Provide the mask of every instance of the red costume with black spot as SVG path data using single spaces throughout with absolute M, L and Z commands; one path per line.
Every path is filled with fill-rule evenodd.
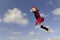
M 35 16 L 36 20 L 36 25 L 41 24 L 44 20 L 44 18 L 40 16 L 39 11 L 40 10 L 35 10 L 37 11 L 33 12 Z

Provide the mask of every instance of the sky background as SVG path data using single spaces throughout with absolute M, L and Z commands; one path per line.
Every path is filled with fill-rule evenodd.
M 0 40 L 60 40 L 60 0 L 0 0 Z M 44 25 L 47 26 L 53 30 L 53 32 L 49 33 L 45 32 L 47 31 L 41 30 L 41 28 L 36 28 L 35 21 L 36 23 L 36 20 L 34 16 L 34 15 L 30 10 L 32 7 L 33 6 L 35 5 L 41 10 L 39 11 L 41 16 L 45 18 Z

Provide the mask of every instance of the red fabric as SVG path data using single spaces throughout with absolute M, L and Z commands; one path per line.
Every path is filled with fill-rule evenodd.
M 40 17 L 36 20 L 36 25 L 41 24 L 44 20 L 44 18 Z

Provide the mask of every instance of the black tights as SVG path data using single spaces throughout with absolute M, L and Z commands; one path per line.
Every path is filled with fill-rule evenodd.
M 46 30 L 47 32 L 48 30 L 48 28 L 43 26 L 42 24 L 41 27 L 41 28 Z

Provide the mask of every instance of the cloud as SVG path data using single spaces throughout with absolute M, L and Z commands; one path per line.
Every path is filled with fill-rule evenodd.
M 44 13 L 39 14 L 42 16 L 40 17 L 48 17 L 48 15 L 42 14 Z
M 56 35 L 54 38 L 53 36 L 53 40 L 60 40 L 60 36 L 57 37 Z
M 52 0 L 51 0 L 47 3 L 45 4 L 49 5 L 53 5 L 53 4 Z
M 9 37 L 9 40 L 15 40 L 17 38 L 13 37 Z
M 50 38 L 46 39 L 49 40 L 53 40 Z
M 12 32 L 13 35 L 20 35 L 22 33 L 20 32 Z
M 33 31 L 29 32 L 29 35 L 34 35 L 35 33 L 36 32 Z
M 57 16 L 60 15 L 60 8 L 56 8 L 56 9 L 50 12 L 54 13 L 52 14 Z
M 27 33 L 32 36 L 35 35 L 40 35 L 40 33 L 38 32 L 30 31 L 32 32 Z
M 54 16 L 54 20 L 60 19 L 60 17 L 56 16 L 55 18 Z
M 41 40 L 39 39 L 35 38 L 37 39 L 33 39 L 36 40 Z
M 6 12 L 4 16 L 3 21 L 9 23 L 14 23 L 23 25 L 27 25 L 28 24 L 28 20 L 23 16 L 26 16 L 28 14 L 23 14 L 22 11 L 17 8 L 12 8 L 14 9 L 9 9 L 8 12 Z
M 28 15 L 25 13 L 21 15 L 26 16 Z
M 2 20 L 0 17 L 0 22 L 1 24 Z
M 60 36 L 55 36 L 51 38 L 47 38 L 47 40 L 60 40 Z
M 7 31 L 9 29 L 5 27 L 0 27 L 0 30 L 5 31 Z

